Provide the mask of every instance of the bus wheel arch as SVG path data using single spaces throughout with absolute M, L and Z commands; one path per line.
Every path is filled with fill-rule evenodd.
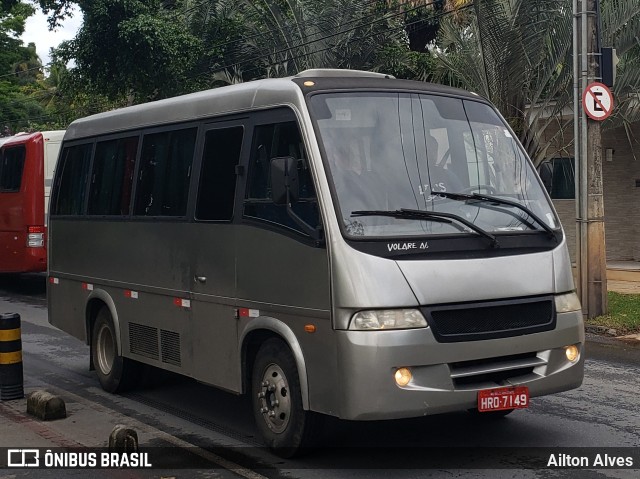
M 247 328 L 243 331 L 241 342 L 242 388 L 247 393 L 250 389 L 253 368 L 258 351 L 263 343 L 272 338 L 278 339 L 287 345 L 295 360 L 297 371 L 299 378 L 302 403 L 304 410 L 310 410 L 308 387 L 308 382 L 306 364 L 301 347 L 293 331 L 284 323 L 274 318 L 266 317 L 260 317 L 253 320 Z
M 120 336 L 120 326 L 113 305 L 98 298 L 91 298 L 87 306 L 87 328 L 90 347 L 90 367 L 95 370 L 101 386 L 105 391 L 113 393 L 125 391 L 132 388 L 138 381 L 140 374 L 140 364 L 130 359 L 123 357 Z
M 269 337 L 259 346 L 251 370 L 250 396 L 255 423 L 266 444 L 273 452 L 282 457 L 293 457 L 306 452 L 306 448 L 318 439 L 318 431 L 321 426 L 321 418 L 309 410 L 303 407 L 301 382 L 296 359 L 292 350 L 282 338 L 274 335 Z
M 107 308 L 111 316 L 116 333 L 117 354 L 121 354 L 122 352 L 120 323 L 113 300 L 109 294 L 102 290 L 98 289 L 91 292 L 87 303 L 85 316 L 86 320 L 86 341 L 91 347 L 91 343 L 94 327 L 98 314 L 102 308 Z

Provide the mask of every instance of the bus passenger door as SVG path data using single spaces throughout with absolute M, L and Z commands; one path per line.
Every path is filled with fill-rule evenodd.
M 321 216 L 307 153 L 294 112 L 284 108 L 255 115 L 243 201 L 242 220 L 237 238 L 237 290 L 240 331 L 253 329 L 252 322 L 260 321 L 260 328 L 269 329 L 290 341 L 292 332 L 305 360 L 309 394 L 318 410 L 330 410 L 322 400 L 333 397 L 335 362 L 334 340 L 330 320 L 329 262 L 326 250 L 320 236 Z M 274 190 L 278 190 L 277 170 L 271 166 L 288 162 L 288 171 L 295 167 L 295 192 L 289 208 L 280 199 L 274 200 Z M 305 326 L 314 328 L 312 335 L 305 331 Z
M 226 121 L 205 126 L 199 158 L 195 165 L 198 183 L 194 223 L 190 225 L 189 245 L 194 248 L 190 253 L 192 277 L 192 334 L 193 376 L 198 380 L 229 390 L 239 392 L 241 388 L 237 332 L 237 321 L 235 317 L 236 297 L 235 257 L 236 253 L 236 228 L 233 224 L 238 167 L 244 136 L 244 127 L 240 121 Z

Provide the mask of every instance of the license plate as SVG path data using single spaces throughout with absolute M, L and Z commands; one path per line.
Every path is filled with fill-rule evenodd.
M 529 404 L 529 391 L 527 386 L 517 386 L 515 387 L 508 387 L 483 390 L 479 391 L 477 405 L 479 412 L 486 412 L 513 409 L 527 408 Z

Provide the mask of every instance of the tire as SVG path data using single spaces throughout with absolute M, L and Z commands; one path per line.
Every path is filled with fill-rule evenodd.
M 105 391 L 112 393 L 123 392 L 133 387 L 138 380 L 139 364 L 117 354 L 116 331 L 109 310 L 104 306 L 98 313 L 92 329 L 91 356 L 93 364 L 101 386 Z
M 251 386 L 252 404 L 256 425 L 267 446 L 278 456 L 288 458 L 300 455 L 307 451 L 316 437 L 320 421 L 319 416 L 303 409 L 299 376 L 294 357 L 287 345 L 280 339 L 273 338 L 268 340 L 260 347 L 253 366 Z

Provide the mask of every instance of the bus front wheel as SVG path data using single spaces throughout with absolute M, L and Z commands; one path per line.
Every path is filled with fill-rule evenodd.
M 136 378 L 137 365 L 132 361 L 123 357 L 118 354 L 116 338 L 116 332 L 111 315 L 107 308 L 103 307 L 98 313 L 92 331 L 92 340 L 91 347 L 92 361 L 102 388 L 106 391 L 112 393 L 121 392 L 132 387 Z
M 283 341 L 273 338 L 268 340 L 259 348 L 253 368 L 251 386 L 252 404 L 256 425 L 265 441 L 274 453 L 282 457 L 292 457 L 303 453 L 305 447 L 310 445 L 319 419 L 309 411 L 303 410 L 299 377 L 294 357 L 289 348 Z

